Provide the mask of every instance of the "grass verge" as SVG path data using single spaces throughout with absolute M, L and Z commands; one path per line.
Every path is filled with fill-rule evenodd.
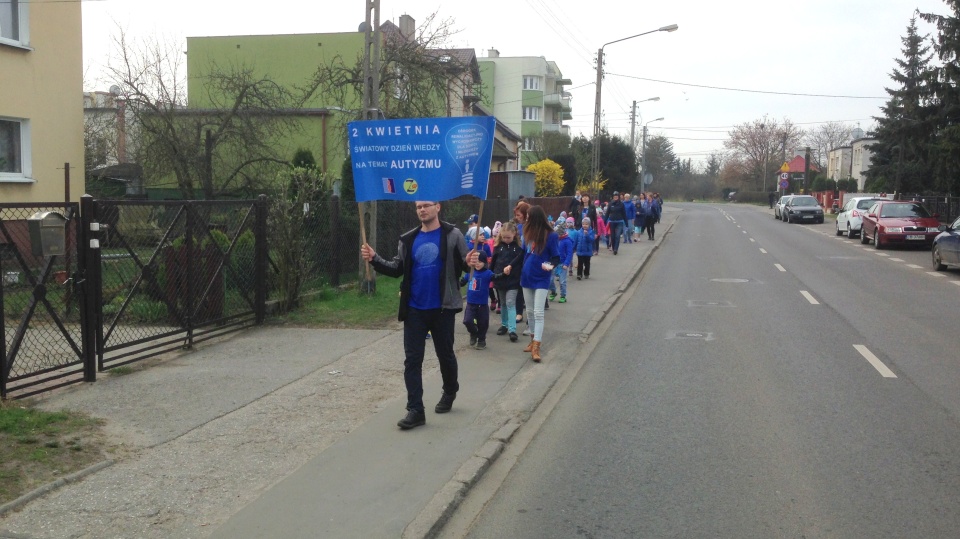
M 30 408 L 21 403 L 1 403 L 0 408 L 0 503 L 6 503 L 32 490 L 68 474 L 81 470 L 106 458 L 106 439 L 101 431 L 102 421 L 74 412 L 46 412 Z
M 304 299 L 301 306 L 296 310 L 277 317 L 274 323 L 313 327 L 340 328 L 381 329 L 388 323 L 396 320 L 398 306 L 400 278 L 377 277 L 375 294 L 369 296 L 360 293 L 357 288 L 327 289 Z

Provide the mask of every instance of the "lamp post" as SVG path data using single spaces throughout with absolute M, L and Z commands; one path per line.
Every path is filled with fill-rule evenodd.
M 650 121 L 643 124 L 642 135 L 642 143 L 641 160 L 642 164 L 641 177 L 641 189 L 643 189 L 643 185 L 647 185 L 646 176 L 647 172 L 646 165 L 645 151 L 647 134 L 647 124 L 655 122 L 665 120 L 661 117 Z
M 659 96 L 650 98 L 638 101 L 634 100 L 633 102 L 631 116 L 631 127 L 630 148 L 635 150 L 635 140 L 636 108 L 637 104 L 650 101 L 658 101 L 660 100 Z
M 678 29 L 678 24 L 672 24 L 660 28 L 620 39 L 605 43 L 598 50 L 596 71 L 597 71 L 595 106 L 594 122 L 593 129 L 593 150 L 592 171 L 594 179 L 598 176 L 599 170 L 599 149 L 600 127 L 601 103 L 601 96 L 603 73 L 603 51 L 606 46 L 615 43 L 656 32 L 672 32 Z

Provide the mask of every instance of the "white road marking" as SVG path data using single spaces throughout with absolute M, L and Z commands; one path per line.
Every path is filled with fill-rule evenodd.
M 751 242 L 755 242 L 755 239 L 751 238 L 750 239 Z
M 767 251 L 765 249 L 761 248 L 760 247 L 760 252 L 763 254 L 767 254 Z
M 802 290 L 799 292 L 808 300 L 810 304 L 814 305 L 818 305 L 820 304 L 808 291 Z
M 781 272 L 786 272 L 786 270 L 782 265 L 778 264 L 774 264 L 777 269 Z
M 960 281 L 950 281 L 952 284 L 960 286 Z
M 877 256 L 885 257 L 889 257 L 891 255 L 884 253 L 873 253 Z
M 915 269 L 921 269 L 924 267 L 919 265 L 913 264 L 907 264 L 907 268 L 908 267 Z
M 864 345 L 853 345 L 856 350 L 885 378 L 897 378 L 897 376 Z
M 898 262 L 904 262 L 904 260 L 899 258 L 890 258 L 887 260 Z
M 745 231 L 741 231 L 745 234 L 747 234 L 747 231 L 743 230 Z
M 942 273 L 934 271 L 928 271 L 927 273 L 932 276 L 937 277 L 946 277 L 946 275 Z

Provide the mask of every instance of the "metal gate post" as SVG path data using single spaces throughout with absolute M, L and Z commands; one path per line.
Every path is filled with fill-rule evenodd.
M 268 255 L 267 234 L 268 199 L 266 195 L 262 194 L 257 197 L 254 228 L 255 232 L 255 253 L 254 268 L 255 274 L 254 278 L 255 288 L 255 324 L 260 325 L 265 321 L 267 292 L 266 285 L 266 273 Z
M 100 318 L 99 281 L 100 257 L 97 210 L 97 204 L 91 195 L 82 195 L 80 203 L 80 217 L 77 229 L 77 271 L 73 280 L 76 294 L 80 299 L 80 320 L 84 382 L 95 382 L 98 368 L 97 353 L 97 330 Z

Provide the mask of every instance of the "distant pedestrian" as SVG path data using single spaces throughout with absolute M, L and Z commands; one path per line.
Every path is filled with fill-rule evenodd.
M 648 240 L 655 240 L 655 225 L 660 219 L 660 206 L 654 198 L 653 194 L 648 193 L 646 199 L 643 204 L 643 212 L 645 216 L 645 228 L 648 236 Z
M 479 251 L 476 262 L 472 264 L 473 269 L 472 274 L 468 273 L 460 281 L 461 286 L 467 285 L 467 306 L 464 312 L 463 323 L 466 327 L 470 336 L 470 346 L 479 350 L 486 349 L 486 336 L 489 326 L 489 311 L 487 307 L 488 292 L 494 273 L 487 268 L 487 254 Z
M 776 195 L 776 193 L 771 191 L 768 195 L 768 200 L 769 208 L 772 209 L 775 201 Z
M 560 262 L 560 255 L 558 247 L 559 236 L 549 228 L 544 210 L 539 206 L 530 206 L 524 231 L 525 239 L 525 257 L 521 277 L 521 284 L 526 300 L 531 302 L 527 307 L 527 318 L 531 332 L 531 343 L 523 350 L 530 353 L 534 362 L 541 362 L 541 346 L 544 327 L 544 306 L 546 302 L 551 273 Z M 530 304 L 534 307 L 531 312 Z
M 443 383 L 443 393 L 435 409 L 437 414 L 449 412 L 459 389 L 457 359 L 454 351 L 455 315 L 464 309 L 458 283 L 460 276 L 469 263 L 477 260 L 477 255 L 468 251 L 463 234 L 453 225 L 439 220 L 440 203 L 433 201 L 416 201 L 416 209 L 421 225 L 401 235 L 396 256 L 389 260 L 380 257 L 371 246 L 365 243 L 361 247 L 361 256 L 379 273 L 393 277 L 402 277 L 398 319 L 404 323 L 404 379 L 407 391 L 407 415 L 397 423 L 400 428 L 406 430 L 425 424 L 422 373 L 426 336 L 430 331 L 438 359 Z
M 564 221 L 564 228 L 558 231 L 558 248 L 560 255 L 560 264 L 553 271 L 554 275 L 550 282 L 549 292 L 549 300 L 552 301 L 556 298 L 557 289 L 559 288 L 560 296 L 559 303 L 567 303 L 567 271 L 570 267 L 572 263 L 573 251 L 573 240 L 569 235 Z
M 623 203 L 626 215 L 625 225 L 623 229 L 623 241 L 626 243 L 631 243 L 633 242 L 632 238 L 634 230 L 634 224 L 637 213 L 635 204 L 628 192 L 623 197 Z
M 605 222 L 609 228 L 610 246 L 614 255 L 618 254 L 622 232 L 625 225 L 626 217 L 626 211 L 618 191 L 614 191 L 610 202 L 604 214 Z

